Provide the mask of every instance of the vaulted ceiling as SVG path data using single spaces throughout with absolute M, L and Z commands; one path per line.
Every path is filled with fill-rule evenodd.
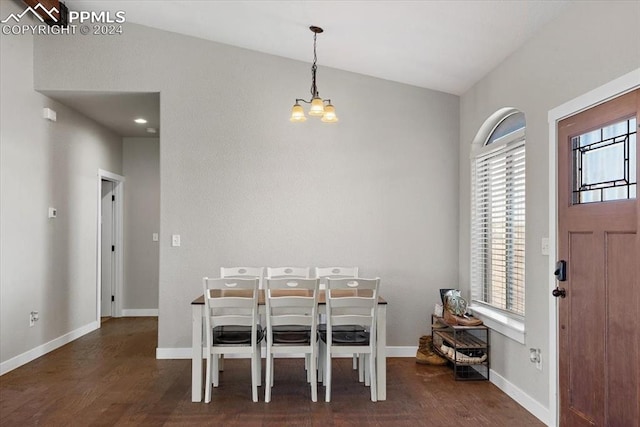
M 463 93 L 528 40 L 532 35 L 564 9 L 570 1 L 564 0 L 534 0 L 374 1 L 226 1 L 161 0 L 151 1 L 67 0 L 69 10 L 108 11 L 125 11 L 126 21 L 307 62 L 312 62 L 312 34 L 307 27 L 311 25 L 320 26 L 326 31 L 318 37 L 318 64 L 458 95 Z
M 125 12 L 126 22 L 138 24 L 311 63 L 313 59 L 313 35 L 307 27 L 314 24 L 326 30 L 318 36 L 318 64 L 453 94 L 461 95 L 522 45 L 542 27 L 565 9 L 571 0 L 520 0 L 338 1 L 318 1 L 304 0 L 292 1 L 122 0 L 66 0 L 66 4 L 70 11 Z M 160 136 L 146 133 L 146 127 L 159 127 L 159 95 L 152 94 L 53 93 L 48 95 L 96 120 L 123 136 Z M 150 117 L 150 124 L 143 126 L 132 124 L 133 116 Z

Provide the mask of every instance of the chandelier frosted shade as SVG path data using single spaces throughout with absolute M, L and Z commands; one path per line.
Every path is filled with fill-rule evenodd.
M 309 115 L 312 116 L 323 116 L 324 112 L 324 103 L 322 99 L 318 97 L 314 97 L 311 101 L 311 105 L 309 111 Z
M 329 104 L 325 106 L 324 107 L 324 113 L 322 117 L 321 121 L 327 123 L 333 123 L 338 122 L 338 119 L 335 113 L 335 109 L 333 105 Z
M 292 107 L 292 111 L 290 121 L 293 122 L 303 122 L 307 120 L 306 116 L 305 116 L 303 108 L 300 104 L 296 102 L 296 104 Z
M 322 33 L 324 29 L 311 25 L 310 29 L 314 34 L 314 58 L 311 70 L 312 73 L 311 98 L 310 102 L 304 99 L 298 98 L 292 108 L 290 122 L 302 122 L 306 121 L 306 116 L 300 102 L 310 104 L 310 108 L 308 114 L 313 117 L 321 117 L 321 121 L 327 123 L 334 123 L 338 121 L 335 111 L 335 107 L 331 103 L 331 99 L 322 99 L 319 94 L 317 87 L 316 80 L 317 65 L 316 44 L 317 34 Z

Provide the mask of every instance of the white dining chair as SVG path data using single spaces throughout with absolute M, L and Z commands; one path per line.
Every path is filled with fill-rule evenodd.
M 311 278 L 311 271 L 309 267 L 266 267 L 266 279 L 291 278 Z
M 326 288 L 327 280 L 329 278 L 335 279 L 346 278 L 353 278 L 358 277 L 359 273 L 358 267 L 314 267 L 314 276 L 320 279 L 320 288 L 321 290 Z
M 326 289 L 327 278 L 337 279 L 344 278 L 354 278 L 359 276 L 359 267 L 314 267 L 314 276 L 320 279 L 320 290 Z M 360 366 L 359 372 L 360 382 L 364 381 L 363 372 L 363 365 L 358 363 L 359 358 L 359 354 L 354 354 L 352 364 L 354 371 Z M 324 352 L 322 347 L 319 352 L 319 358 L 321 359 L 319 362 L 319 381 L 323 382 L 323 365 L 322 361 Z M 326 327 L 326 322 L 324 317 L 321 313 L 319 328 L 321 329 Z
M 258 401 L 257 388 L 260 382 L 261 373 L 260 350 L 259 344 L 263 337 L 263 329 L 258 323 L 258 279 L 226 278 L 210 278 L 204 277 L 203 283 L 205 305 L 206 345 L 206 380 L 205 403 L 211 402 L 212 386 L 217 387 L 219 382 L 218 356 L 226 354 L 239 354 L 248 355 L 251 359 L 252 397 L 254 403 Z
M 220 267 L 220 278 L 248 278 L 250 279 L 255 278 L 259 279 L 259 289 L 263 289 L 264 269 L 263 267 Z M 224 355 L 219 355 L 219 361 L 218 368 L 220 372 L 224 371 Z M 261 317 L 261 324 L 264 324 L 264 319 Z M 258 385 L 261 385 L 261 379 L 260 377 Z
M 265 386 L 265 402 L 271 402 L 271 392 L 274 382 L 274 354 L 305 354 L 305 369 L 308 365 L 306 379 L 310 384 L 312 401 L 317 402 L 317 376 L 316 372 L 317 346 L 318 294 L 319 280 L 303 278 L 266 279 L 265 297 L 267 326 L 266 331 L 267 354 Z
M 263 289 L 264 267 L 220 267 L 220 278 L 259 278 L 259 289 Z
M 325 385 L 326 389 L 325 401 L 330 403 L 331 397 L 332 367 L 332 360 L 334 356 L 357 354 L 364 354 L 364 362 L 368 369 L 367 376 L 370 383 L 371 399 L 374 403 L 377 399 L 376 360 L 376 341 L 377 303 L 380 279 L 347 278 L 345 279 L 328 279 L 326 294 L 327 327 L 325 333 L 320 332 L 320 337 L 326 345 Z
M 311 267 L 266 267 L 266 275 L 265 279 L 293 278 L 311 278 Z M 305 360 L 305 369 L 309 370 L 308 369 L 308 356 Z

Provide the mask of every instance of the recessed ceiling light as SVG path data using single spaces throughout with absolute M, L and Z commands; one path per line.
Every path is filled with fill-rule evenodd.
M 142 124 L 146 124 L 147 122 L 147 120 L 143 118 L 138 118 L 134 120 L 136 122 L 134 123 Z

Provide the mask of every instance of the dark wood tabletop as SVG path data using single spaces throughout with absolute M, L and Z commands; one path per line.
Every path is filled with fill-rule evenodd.
M 320 290 L 318 296 L 318 304 L 326 304 L 325 290 Z M 191 302 L 192 305 L 204 305 L 204 295 L 200 295 L 200 296 Z M 264 290 L 259 290 L 259 298 L 258 305 L 264 305 L 265 301 Z M 339 292 L 345 296 L 350 295 L 357 294 L 358 291 L 345 290 Z M 237 295 L 241 295 L 243 293 L 250 292 L 252 291 L 233 290 L 235 291 L 225 291 L 228 292 L 232 292 Z M 378 297 L 378 304 L 387 304 L 387 301 L 383 297 Z M 287 291 L 279 291 L 282 292 L 289 292 Z M 302 291 L 303 293 L 306 291 Z

